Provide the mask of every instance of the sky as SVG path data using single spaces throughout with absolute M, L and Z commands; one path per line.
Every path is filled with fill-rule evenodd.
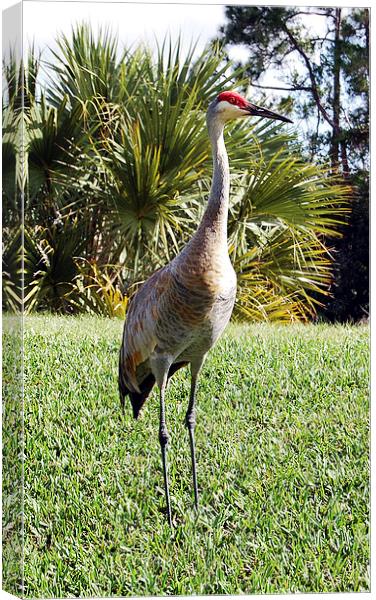
M 51 1 L 47 3 L 27 0 L 24 4 L 25 39 L 29 42 L 34 40 L 36 45 L 42 49 L 47 45 L 52 45 L 59 30 L 68 34 L 73 24 L 84 21 L 90 22 L 94 30 L 100 27 L 110 26 L 113 32 L 117 34 L 121 43 L 134 44 L 143 41 L 153 44 L 155 37 L 160 40 L 164 38 L 166 34 L 171 34 L 175 38 L 181 30 L 185 44 L 189 47 L 190 41 L 199 39 L 198 50 L 202 50 L 208 41 L 216 36 L 219 26 L 225 21 L 224 14 L 224 5 L 153 4 L 107 2 L 103 3 L 95 2 L 76 2 L 64 3 Z

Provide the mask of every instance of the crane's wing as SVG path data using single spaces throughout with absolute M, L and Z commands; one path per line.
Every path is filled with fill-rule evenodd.
M 148 361 L 158 342 L 156 330 L 162 318 L 166 299 L 171 298 L 171 288 L 173 284 L 172 276 L 167 266 L 166 267 L 156 272 L 146 281 L 133 298 L 127 313 L 119 359 L 119 389 L 121 405 L 124 409 L 124 397 L 129 394 L 133 410 L 133 414 L 136 419 L 140 410 L 155 384 L 155 379 Z M 171 365 L 167 378 L 172 376 L 176 371 L 187 364 L 186 362 L 179 362 Z
M 160 314 L 164 296 L 168 293 L 171 286 L 171 274 L 167 268 L 162 268 L 151 276 L 138 291 L 132 300 L 128 311 L 124 328 L 123 337 L 119 360 L 119 385 L 121 393 L 125 394 L 131 392 L 141 393 L 140 386 L 142 377 L 148 373 L 137 375 L 137 370 L 151 355 L 157 344 L 156 327 Z

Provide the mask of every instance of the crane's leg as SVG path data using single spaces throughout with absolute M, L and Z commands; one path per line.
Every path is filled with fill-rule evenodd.
M 164 398 L 167 378 L 167 374 L 160 388 L 160 415 L 159 438 L 160 443 L 161 447 L 162 457 L 163 470 L 165 493 L 167 510 L 168 522 L 171 528 L 172 524 L 171 510 L 169 489 L 168 474 L 168 469 L 166 451 L 169 437 L 166 425 L 165 416 L 165 405 Z
M 172 523 L 170 499 L 168 478 L 167 449 L 168 440 L 169 438 L 166 424 L 165 413 L 165 399 L 164 401 L 168 373 L 172 361 L 167 357 L 163 356 L 158 356 L 151 360 L 151 365 L 153 373 L 156 379 L 157 384 L 160 390 L 160 412 L 159 435 L 159 440 L 161 448 L 164 482 L 167 512 L 169 526 L 172 527 Z
M 195 406 L 196 394 L 197 378 L 203 362 L 203 358 L 198 361 L 191 363 L 191 386 L 189 403 L 185 419 L 189 434 L 191 455 L 194 495 L 195 507 L 198 511 L 198 496 L 197 481 L 196 466 L 195 443 L 195 438 L 194 433 L 196 422 L 196 415 Z

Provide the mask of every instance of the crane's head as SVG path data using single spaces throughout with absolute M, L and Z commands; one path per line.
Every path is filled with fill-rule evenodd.
M 238 93 L 234 91 L 224 91 L 218 95 L 214 102 L 210 105 L 209 110 L 217 116 L 220 116 L 223 121 L 253 116 L 278 120 L 285 122 L 292 123 L 290 119 L 266 109 L 253 104 L 244 98 Z

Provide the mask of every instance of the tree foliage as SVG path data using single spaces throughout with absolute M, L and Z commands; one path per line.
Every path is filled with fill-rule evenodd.
M 332 289 L 336 299 L 327 305 L 327 315 L 334 319 L 355 319 L 368 311 L 368 256 L 367 243 L 353 244 L 355 232 L 364 240 L 368 240 L 369 98 L 369 9 L 324 8 L 228 6 L 226 10 L 227 22 L 222 28 L 222 39 L 227 44 L 243 44 L 248 48 L 250 59 L 245 66 L 248 82 L 259 94 L 265 90 L 273 93 L 280 110 L 290 110 L 305 130 L 305 151 L 311 159 L 325 164 L 329 158 L 332 172 L 341 174 L 353 188 L 352 212 L 348 227 L 342 231 L 346 237 L 335 245 L 335 280 Z M 270 85 L 265 77 L 271 71 L 276 81 Z

